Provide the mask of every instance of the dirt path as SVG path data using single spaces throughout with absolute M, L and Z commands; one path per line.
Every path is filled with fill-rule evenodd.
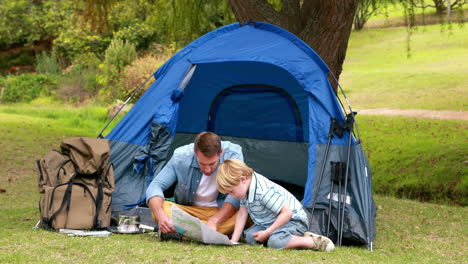
M 468 120 L 468 111 L 453 111 L 443 110 L 439 111 L 429 110 L 413 110 L 411 109 L 407 110 L 384 108 L 375 109 L 357 110 L 359 115 L 377 115 L 400 116 L 404 116 L 424 118 L 440 119 L 459 120 Z

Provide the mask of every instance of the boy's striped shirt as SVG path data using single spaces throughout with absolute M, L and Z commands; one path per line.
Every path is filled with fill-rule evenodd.
M 271 181 L 265 177 L 257 173 L 253 173 L 250 185 L 249 191 L 245 198 L 241 200 L 241 206 L 247 207 L 250 216 L 256 225 L 266 226 L 267 227 L 271 225 L 276 219 L 285 203 L 293 211 L 293 215 L 292 219 L 302 221 L 306 224 L 308 223 L 306 214 L 301 203 L 290 193 L 283 187 Z

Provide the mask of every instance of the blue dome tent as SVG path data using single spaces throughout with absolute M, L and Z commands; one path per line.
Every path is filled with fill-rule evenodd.
M 346 114 L 339 101 L 328 79 L 329 69 L 320 57 L 299 38 L 279 27 L 261 22 L 235 23 L 219 28 L 197 39 L 176 54 L 154 73 L 155 81 L 129 112 L 106 137 L 111 143 L 111 160 L 115 167 L 116 189 L 113 195 L 113 210 L 121 210 L 144 201 L 146 187 L 164 165 L 176 147 L 193 142 L 194 137 L 203 130 L 217 133 L 221 138 L 241 145 L 246 163 L 260 173 L 284 186 L 300 199 L 312 214 L 310 230 L 340 239 L 341 234 L 329 230 L 342 230 L 342 237 L 345 242 L 370 245 L 375 235 L 375 207 L 372 196 L 371 171 L 359 140 L 353 135 L 354 114 Z M 337 175 L 347 175 L 344 180 Z

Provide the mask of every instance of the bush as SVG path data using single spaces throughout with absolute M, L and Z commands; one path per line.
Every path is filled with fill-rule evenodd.
M 43 51 L 41 54 L 36 57 L 36 61 L 35 68 L 38 73 L 51 74 L 59 74 L 60 72 L 60 66 L 55 54 L 51 53 L 48 53 Z
M 156 33 L 154 28 L 152 28 L 146 24 L 138 23 L 137 24 L 131 25 L 120 29 L 114 34 L 114 38 L 129 42 L 134 44 L 137 50 L 147 49 L 150 44 L 156 39 Z
M 111 101 L 116 98 L 119 98 L 124 95 L 123 88 L 119 86 L 122 72 L 125 67 L 130 64 L 137 58 L 137 54 L 135 46 L 132 43 L 126 42 L 120 39 L 113 39 L 111 43 L 105 53 L 105 58 L 104 63 L 100 65 L 100 67 L 102 74 L 98 76 L 98 82 L 105 87 L 99 92 L 106 100 Z
M 110 35 L 101 35 L 97 33 L 91 31 L 90 26 L 85 26 L 81 27 L 68 29 L 68 31 L 61 32 L 61 34 L 54 40 L 53 45 L 53 50 L 57 56 L 65 59 L 69 62 L 74 60 L 75 58 L 84 53 L 89 53 L 102 54 L 106 48 L 109 44 L 111 39 Z
M 99 69 L 99 65 L 101 62 L 94 53 L 85 53 L 76 57 L 72 65 L 66 69 L 63 76 L 60 81 L 58 92 L 64 100 L 74 102 L 81 102 L 97 95 L 102 85 L 98 83 Z
M 120 71 L 126 66 L 130 64 L 137 56 L 136 48 L 132 43 L 119 39 L 113 39 L 105 53 L 105 58 L 104 65 L 111 66 L 119 71 Z
M 0 97 L 0 102 L 29 102 L 41 96 L 52 96 L 52 91 L 56 89 L 57 80 L 55 76 L 51 75 L 43 74 L 23 74 L 21 75 L 10 75 L 3 79 L 0 83 L 2 91 Z
M 143 57 L 135 60 L 132 64 L 127 66 L 124 70 L 122 74 L 121 82 L 119 86 L 122 87 L 123 94 L 127 97 L 135 90 L 147 80 L 169 57 L 162 55 L 147 55 Z M 141 88 L 138 93 L 133 99 L 135 102 L 146 90 L 154 81 L 154 78 L 150 78 L 143 88 Z

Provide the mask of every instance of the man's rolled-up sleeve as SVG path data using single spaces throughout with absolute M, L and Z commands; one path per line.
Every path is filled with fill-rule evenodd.
M 152 181 L 146 191 L 146 199 L 147 205 L 149 200 L 153 197 L 158 196 L 164 198 L 164 191 L 166 190 L 174 184 L 177 178 L 175 171 L 173 159 L 171 159 L 166 165 L 156 176 Z
M 229 203 L 231 204 L 238 210 L 240 206 L 240 200 L 237 198 L 232 197 L 232 196 L 229 195 L 225 198 L 224 203 Z

